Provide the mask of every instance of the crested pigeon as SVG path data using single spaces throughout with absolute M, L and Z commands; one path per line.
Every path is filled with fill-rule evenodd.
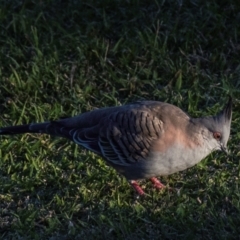
M 122 106 L 103 108 L 83 113 L 77 116 L 53 121 L 6 127 L 0 128 L 0 135 L 7 135 L 27 133 L 43 133 L 67 138 L 104 158 L 108 164 L 114 168 L 125 177 L 134 188 L 140 196 L 145 193 L 136 181 L 142 179 L 150 179 L 154 186 L 159 189 L 166 187 L 155 177 L 163 175 L 167 175 L 190 168 L 199 162 L 214 150 L 221 150 L 227 152 L 227 144 L 230 133 L 230 129 L 232 114 L 232 99 L 230 98 L 224 109 L 217 115 L 198 118 L 192 118 L 176 106 L 164 102 L 150 101 L 142 101 Z

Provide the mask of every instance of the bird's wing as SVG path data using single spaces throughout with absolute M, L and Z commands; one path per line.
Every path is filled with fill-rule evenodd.
M 103 156 L 110 162 L 115 165 L 122 165 L 124 166 L 146 159 L 149 154 L 149 152 L 154 141 L 158 139 L 162 133 L 163 129 L 163 123 L 155 116 L 146 111 L 136 110 L 129 110 L 131 111 L 122 112 L 112 115 L 109 119 L 108 126 L 106 126 L 106 130 L 100 132 L 99 143 Z
M 61 131 L 75 142 L 80 145 L 104 157 L 108 161 L 114 165 L 126 165 L 145 159 L 148 155 L 153 141 L 159 138 L 163 130 L 163 123 L 147 108 L 136 105 L 136 107 L 121 107 L 102 109 L 94 111 L 66 120 L 61 120 L 55 124 L 62 125 Z

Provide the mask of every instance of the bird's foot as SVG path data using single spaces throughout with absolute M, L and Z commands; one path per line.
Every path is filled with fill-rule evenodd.
M 132 180 L 130 182 L 131 186 L 135 189 L 137 193 L 141 196 L 145 194 L 144 192 L 137 182 L 138 181 Z
M 156 189 L 162 189 L 166 188 L 166 186 L 160 182 L 157 178 L 153 177 L 151 178 L 150 179 L 153 185 Z M 171 193 L 172 192 L 175 190 L 177 190 L 171 187 L 168 187 L 168 189 Z
M 166 186 L 160 182 L 157 178 L 153 177 L 151 178 L 150 179 L 150 180 L 155 188 L 157 189 L 161 189 L 166 188 Z
M 141 196 L 145 195 L 145 192 L 143 190 L 135 180 L 130 180 L 132 181 L 129 181 L 131 185 L 135 190 L 139 196 Z M 155 188 L 161 190 L 159 189 L 163 189 L 167 187 L 159 181 L 156 177 L 152 177 L 151 179 L 150 177 L 150 180 Z M 171 188 L 167 188 L 171 191 L 174 189 Z

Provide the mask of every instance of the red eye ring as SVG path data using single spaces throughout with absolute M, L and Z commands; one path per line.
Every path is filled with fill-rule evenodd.
M 221 138 L 221 133 L 217 132 L 214 132 L 213 135 L 214 138 L 219 141 Z

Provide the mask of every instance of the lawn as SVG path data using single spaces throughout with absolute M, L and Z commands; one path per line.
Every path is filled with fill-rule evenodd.
M 232 95 L 234 103 L 231 136 L 228 146 L 231 152 L 228 157 L 221 152 L 214 152 L 195 166 L 185 171 L 160 178 L 162 182 L 177 191 L 156 191 L 148 181 L 142 181 L 141 185 L 147 194 L 139 199 L 126 180 L 105 164 L 103 159 L 67 140 L 39 134 L 30 134 L 0 137 L 0 239 L 165 239 L 240 239 L 240 159 L 240 3 L 236 1 L 171 1 L 144 1 L 136 0 L 128 1 L 112 0 L 66 1 L 34 0 L 14 1 L 1 0 L 0 5 L 0 126 L 5 126 L 57 119 L 61 117 L 71 116 L 101 107 L 121 105 L 138 100 L 159 100 L 177 105 L 194 117 L 216 114 L 228 100 L 228 95 Z

